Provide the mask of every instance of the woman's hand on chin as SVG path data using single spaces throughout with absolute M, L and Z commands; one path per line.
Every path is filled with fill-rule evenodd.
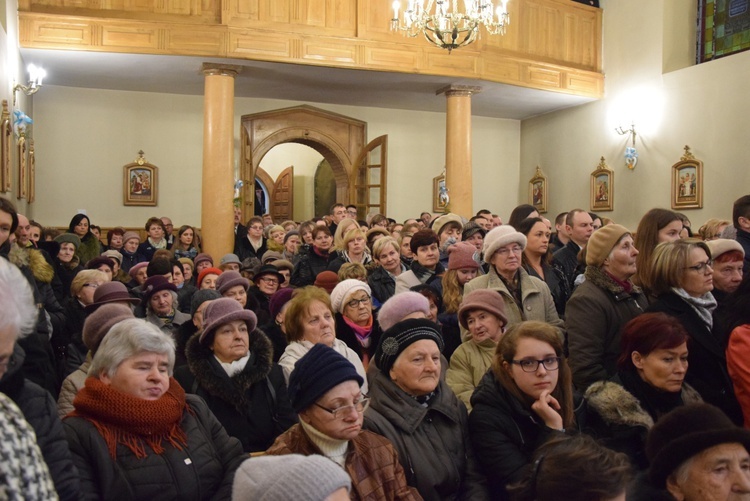
M 559 430 L 563 430 L 563 423 L 561 415 L 557 412 L 562 408 L 559 403 L 551 394 L 549 390 L 544 390 L 540 395 L 538 400 L 533 403 L 531 407 L 534 412 L 543 420 L 546 426 L 552 429 Z

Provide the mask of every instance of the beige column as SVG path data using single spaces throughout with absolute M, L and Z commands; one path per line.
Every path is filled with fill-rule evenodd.
M 202 183 L 202 205 L 201 226 L 203 251 L 211 255 L 216 263 L 225 254 L 232 252 L 234 244 L 233 201 L 234 187 L 234 78 L 241 70 L 240 66 L 223 65 L 204 63 L 202 71 L 205 76 L 204 105 L 204 127 Z
M 445 93 L 446 97 L 446 185 L 450 201 L 446 210 L 468 218 L 474 215 L 473 208 L 473 202 L 471 140 L 471 96 L 482 91 L 481 87 L 460 85 L 450 85 L 437 91 L 437 95 Z

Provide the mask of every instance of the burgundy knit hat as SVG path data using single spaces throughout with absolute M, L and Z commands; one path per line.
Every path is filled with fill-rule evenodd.
M 137 273 L 140 269 L 147 268 L 148 264 L 148 262 L 140 262 L 130 268 L 129 272 L 128 272 L 131 278 L 135 279 Z
M 437 235 L 433 230 L 429 229 L 424 229 L 417 232 L 413 235 L 409 245 L 413 253 L 416 254 L 419 247 L 426 246 L 439 243 L 439 239 Z
M 202 282 L 206 275 L 210 274 L 214 274 L 219 276 L 223 273 L 221 269 L 210 267 L 201 271 L 196 282 L 196 286 L 199 290 Z M 196 265 L 197 267 L 197 262 Z
M 472 311 L 483 310 L 495 316 L 501 320 L 503 325 L 507 325 L 508 321 L 505 311 L 505 304 L 501 295 L 498 291 L 490 289 L 477 289 L 465 295 L 458 312 L 458 318 L 462 327 L 468 330 L 467 321 L 468 314 Z
M 85 346 L 93 353 L 95 353 L 104 337 L 114 325 L 125 319 L 135 318 L 133 313 L 128 305 L 116 304 L 104 304 L 86 318 L 82 331 L 82 339 Z
M 163 290 L 168 290 L 177 292 L 177 287 L 162 275 L 154 275 L 156 276 L 149 277 L 143 285 L 143 299 L 147 304 L 154 294 Z
M 272 295 L 269 301 L 269 310 L 272 321 L 275 321 L 275 319 L 278 314 L 282 309 L 291 299 L 295 290 L 286 286 L 285 288 L 280 289 Z
M 115 280 L 100 285 L 95 291 L 93 297 L 93 303 L 84 307 L 85 311 L 90 314 L 97 310 L 101 306 L 108 303 L 117 302 L 128 302 L 137 305 L 141 303 L 141 300 L 130 295 L 126 286 L 122 283 Z
M 423 312 L 426 318 L 430 313 L 430 307 L 429 300 L 423 295 L 417 292 L 406 291 L 395 295 L 390 298 L 383 304 L 378 312 L 378 321 L 382 330 L 385 331 L 402 320 L 408 315 L 415 312 Z
M 315 280 L 314 285 L 321 288 L 325 290 L 330 294 L 337 285 L 339 281 L 338 277 L 336 273 L 332 271 L 328 270 L 321 272 L 317 275 Z
M 249 332 L 255 331 L 257 324 L 257 318 L 254 312 L 244 309 L 235 299 L 229 298 L 221 298 L 211 301 L 206 307 L 203 313 L 203 329 L 200 334 L 199 339 L 199 343 L 210 342 L 213 338 L 214 334 L 217 328 L 235 320 L 241 320 L 245 321 Z
M 459 242 L 447 248 L 447 250 L 449 257 L 448 266 L 448 270 L 454 270 L 470 268 L 473 269 L 477 269 L 481 266 L 478 261 L 479 257 L 479 253 L 474 245 L 467 242 Z
M 111 269 L 109 270 L 114 270 L 115 263 L 111 258 L 103 256 L 98 256 L 93 258 L 86 263 L 86 268 L 92 270 L 98 269 L 101 265 L 106 265 Z
M 249 281 L 240 274 L 239 272 L 230 270 L 231 271 L 225 271 L 217 278 L 216 285 L 216 290 L 222 295 L 234 286 L 240 285 L 247 291 L 250 285 Z
M 196 268 L 199 264 L 199 263 L 207 261 L 207 262 L 211 263 L 211 266 L 213 266 L 213 260 L 211 256 L 209 254 L 205 253 L 200 253 L 199 252 L 193 261 Z

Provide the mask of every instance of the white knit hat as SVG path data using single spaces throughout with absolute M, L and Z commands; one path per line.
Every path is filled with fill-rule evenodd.
M 330 295 L 333 311 L 344 314 L 343 312 L 345 301 L 350 295 L 359 290 L 365 290 L 369 296 L 372 296 L 371 289 L 367 283 L 356 279 L 347 279 L 337 284 Z
M 518 243 L 521 247 L 523 251 L 527 244 L 527 239 L 522 233 L 518 232 L 510 225 L 503 225 L 492 229 L 487 234 L 484 239 L 483 248 L 484 258 L 484 262 L 489 263 L 494 253 L 500 248 L 512 243 Z

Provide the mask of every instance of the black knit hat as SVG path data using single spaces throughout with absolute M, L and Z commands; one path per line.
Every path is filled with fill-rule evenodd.
M 434 341 L 442 353 L 443 349 L 443 341 L 439 326 L 430 320 L 426 319 L 415 318 L 401 321 L 397 323 L 383 333 L 381 339 L 374 356 L 378 367 L 385 375 L 389 375 L 391 369 L 395 361 L 402 352 L 409 346 L 415 342 L 421 340 L 426 339 Z
M 364 380 L 352 364 L 342 355 L 333 349 L 323 344 L 316 344 L 301 358 L 297 361 L 289 378 L 288 393 L 293 408 L 298 414 L 312 405 L 328 391 L 339 384 L 353 379 L 361 386 Z
M 685 461 L 705 450 L 717 445 L 728 443 L 740 443 L 750 451 L 750 431 L 735 426 L 721 410 L 709 404 L 692 404 L 679 407 L 661 418 L 650 431 L 647 440 L 645 450 L 650 463 L 649 478 L 653 485 L 661 488 L 665 487 L 667 478 Z

